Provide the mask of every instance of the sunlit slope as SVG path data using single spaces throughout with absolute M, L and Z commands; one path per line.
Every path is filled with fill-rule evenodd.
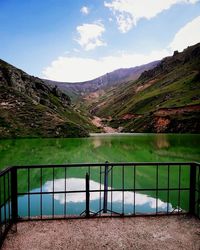
M 200 48 L 200 44 L 189 47 L 182 52 L 181 53 L 175 52 L 173 56 L 165 58 L 153 69 L 144 72 L 137 81 L 132 81 L 123 84 L 107 92 L 98 101 L 93 107 L 89 107 L 94 114 L 101 117 L 111 117 L 110 125 L 114 127 L 123 127 L 123 131 L 152 132 L 200 132 Z

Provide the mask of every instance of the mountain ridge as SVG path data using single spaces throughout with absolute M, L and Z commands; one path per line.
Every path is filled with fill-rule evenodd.
M 61 82 L 44 79 L 43 80 L 49 85 L 53 87 L 57 86 L 59 89 L 66 93 L 73 98 L 73 97 L 78 95 L 80 98 L 80 95 L 83 96 L 89 93 L 96 92 L 96 91 L 106 89 L 114 86 L 119 85 L 123 82 L 127 82 L 132 80 L 136 80 L 141 74 L 143 72 L 146 70 L 153 68 L 161 61 L 157 60 L 149 63 L 134 67 L 128 68 L 121 68 L 105 74 L 92 80 L 80 82 L 72 82 L 74 83 L 66 82 Z

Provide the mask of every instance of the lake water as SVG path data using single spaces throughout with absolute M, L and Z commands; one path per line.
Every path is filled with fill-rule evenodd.
M 0 167 L 1 169 L 7 166 L 18 165 L 49 164 L 82 163 L 98 163 L 107 161 L 112 162 L 177 162 L 200 161 L 200 135 L 145 134 L 101 135 L 96 134 L 88 138 L 66 139 L 28 139 L 6 140 L 0 140 Z M 62 214 L 67 212 L 67 214 L 80 214 L 85 208 L 85 193 L 72 193 L 67 195 L 61 194 L 52 195 L 50 194 L 42 195 L 42 200 L 40 195 L 21 195 L 18 199 L 20 216 L 34 215 L 39 215 L 41 211 L 43 215 L 51 215 L 53 209 L 55 214 Z M 157 202 L 155 191 L 144 191 L 137 193 L 130 191 L 126 191 L 123 195 L 124 202 L 123 207 L 125 213 L 129 213 L 133 212 L 133 197 L 135 197 L 135 205 L 134 210 L 137 212 L 151 212 L 155 211 L 156 201 L 158 205 L 158 211 L 171 211 L 177 207 L 177 199 L 182 210 L 188 210 L 188 203 L 189 195 L 188 191 L 182 192 L 181 197 L 178 198 L 178 191 L 172 191 L 168 195 L 166 191 L 159 191 Z M 60 169 L 55 170 L 54 191 L 64 190 L 64 183 L 66 182 L 68 186 L 68 190 L 84 190 L 85 186 L 85 174 L 88 170 L 84 168 L 80 169 L 69 169 L 65 180 L 64 173 Z M 30 172 L 31 181 L 30 186 L 30 193 L 41 191 L 50 192 L 53 186 L 52 177 L 52 170 L 48 169 L 43 171 L 43 177 L 41 182 L 39 174 L 36 170 Z M 152 187 L 155 183 L 155 167 L 143 167 L 137 170 L 137 176 L 136 187 L 143 188 Z M 122 208 L 122 192 L 116 191 L 108 194 L 108 210 L 112 205 L 112 209 L 116 212 L 120 212 Z M 90 206 L 92 211 L 97 212 L 99 208 L 102 208 L 103 198 L 99 191 L 90 194 Z M 103 189 L 103 182 L 100 178 L 98 169 L 91 170 L 90 181 L 90 187 L 99 189 Z M 27 192 L 27 170 L 20 170 L 18 174 L 18 192 Z M 125 170 L 125 188 L 133 188 L 133 168 L 127 167 Z M 113 179 L 112 188 L 116 189 L 121 187 L 121 181 L 120 176 L 122 169 L 119 168 L 113 172 Z M 189 185 L 189 168 L 182 166 L 182 185 L 187 188 Z M 161 186 L 166 188 L 166 179 L 167 170 L 159 166 L 159 181 Z M 177 178 L 178 168 L 173 168 L 173 173 L 171 170 L 171 185 L 177 188 Z
M 103 162 L 107 161 L 114 162 L 147 162 L 156 161 L 160 162 L 191 161 L 200 161 L 200 135 L 191 135 L 151 134 L 135 134 L 131 135 L 96 135 L 89 138 L 49 139 L 28 139 L 6 140 L 0 140 L 0 169 L 4 168 L 7 166 L 17 165 L 48 164 L 61 164 L 68 163 L 91 162 Z

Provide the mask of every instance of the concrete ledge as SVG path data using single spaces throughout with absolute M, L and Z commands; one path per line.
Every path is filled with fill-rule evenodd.
M 29 249 L 34 250 L 39 250 L 50 249 L 48 250 L 67 249 L 71 250 L 78 249 L 126 249 L 156 250 L 164 249 L 199 250 L 200 248 L 200 220 L 195 218 L 184 215 L 178 216 L 146 217 L 114 218 L 101 218 L 85 220 L 81 219 L 74 220 L 70 219 L 53 221 L 44 221 L 22 222 L 18 223 L 16 233 L 9 233 L 2 247 L 3 250 L 25 250 Z

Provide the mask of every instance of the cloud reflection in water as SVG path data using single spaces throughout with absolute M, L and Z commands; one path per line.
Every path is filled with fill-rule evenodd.
M 149 196 L 145 194 L 135 193 L 135 205 L 138 206 L 147 206 L 151 208 L 151 209 L 155 209 L 156 207 L 156 199 Z M 77 178 L 70 178 L 66 179 L 66 187 L 67 191 L 84 191 L 85 189 L 85 179 Z M 85 202 L 85 194 L 84 192 L 82 193 L 67 193 L 66 196 L 66 202 L 78 203 Z M 134 205 L 134 192 L 129 191 L 125 191 L 124 194 L 124 204 L 127 205 Z M 58 179 L 54 180 L 54 191 L 64 191 L 65 189 L 65 179 Z M 113 191 L 112 194 L 112 202 L 115 203 L 122 203 L 123 199 L 123 192 L 119 191 Z M 92 180 L 90 180 L 90 190 L 104 190 L 104 186 L 101 184 Z M 53 181 L 48 181 L 44 184 L 43 189 L 44 191 L 51 192 L 53 191 Z M 54 194 L 54 199 L 58 201 L 61 205 L 65 203 L 65 195 L 63 194 Z M 166 210 L 167 208 L 167 203 L 162 201 L 158 198 L 157 203 L 159 211 L 162 210 Z M 100 192 L 90 192 L 90 201 L 100 200 Z M 108 192 L 108 202 L 111 202 L 111 192 Z M 172 209 L 172 205 L 170 204 L 168 206 L 170 212 Z M 110 186 L 107 190 L 111 190 Z M 102 192 L 101 197 L 102 198 L 103 197 L 103 193 Z

